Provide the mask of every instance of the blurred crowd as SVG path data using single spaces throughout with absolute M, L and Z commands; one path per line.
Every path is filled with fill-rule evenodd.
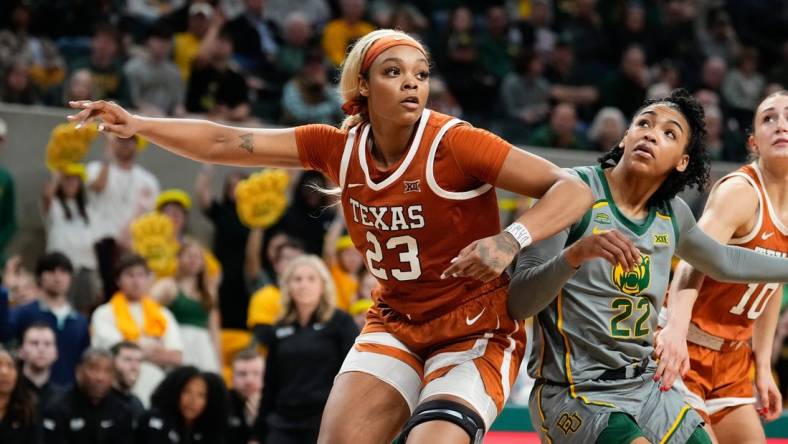
M 101 138 L 105 155 L 92 163 L 59 165 L 41 191 L 40 208 L 46 231 L 46 249 L 32 269 L 23 268 L 19 257 L 5 254 L 17 226 L 13 175 L 0 167 L 0 250 L 4 266 L 0 293 L 0 399 L 0 443 L 315 442 L 321 413 L 334 377 L 362 324 L 376 282 L 349 238 L 330 196 L 314 191 L 331 187 L 321 173 L 289 173 L 288 207 L 273 225 L 249 228 L 238 216 L 236 187 L 248 174 L 236 169 L 222 178 L 221 194 L 214 194 L 215 171 L 207 166 L 197 175 L 193 190 L 162 189 L 158 178 L 137 161 L 147 142 L 139 138 Z M 663 96 L 679 85 L 692 91 L 705 105 L 709 152 L 713 159 L 741 162 L 747 158 L 745 143 L 756 103 L 770 91 L 788 86 L 787 6 L 778 1 L 669 0 L 651 1 L 589 0 L 426 1 L 362 0 L 104 0 L 94 1 L 0 0 L 0 57 L 0 102 L 62 107 L 72 100 L 110 99 L 148 115 L 199 116 L 246 125 L 337 124 L 342 117 L 335 81 L 348 45 L 375 28 L 395 27 L 424 40 L 434 59 L 430 82 L 430 108 L 463 118 L 519 144 L 578 150 L 606 151 L 620 140 L 629 117 L 646 98 Z M 168 219 L 177 248 L 173 268 L 165 274 L 136 253 L 132 223 L 148 213 Z M 215 227 L 212 243 L 193 237 L 187 222 L 192 212 L 199 212 Z M 782 344 L 788 333 L 788 318 L 781 321 L 774 358 L 783 369 Z M 0 147 L 12 130 L 0 120 Z
M 256 124 L 337 123 L 342 117 L 334 82 L 349 44 L 377 27 L 399 28 L 425 41 L 433 55 L 430 107 L 485 127 L 517 143 L 570 149 L 607 150 L 622 134 L 625 121 L 645 98 L 661 96 L 679 85 L 697 94 L 706 108 L 710 153 L 717 160 L 741 161 L 747 156 L 742 143 L 757 100 L 788 82 L 788 45 L 783 32 L 788 21 L 785 3 L 777 0 L 742 2 L 719 0 L 512 0 L 478 1 L 438 0 L 422 1 L 390 0 L 115 0 L 58 2 L 43 0 L 4 0 L 0 37 L 1 102 L 62 106 L 70 100 L 110 99 L 149 115 L 203 114 L 211 119 Z

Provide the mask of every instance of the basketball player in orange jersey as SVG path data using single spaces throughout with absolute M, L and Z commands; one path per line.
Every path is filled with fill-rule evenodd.
M 685 393 L 685 400 L 703 415 L 719 443 L 765 443 L 766 439 L 758 414 L 768 420 L 776 419 L 782 412 L 781 395 L 772 377 L 770 362 L 773 340 L 781 302 L 781 283 L 757 284 L 721 283 L 702 275 L 684 261 L 677 267 L 667 307 L 667 323 L 657 340 L 656 354 L 662 354 L 661 367 L 689 367 L 689 371 L 675 385 Z M 712 190 L 703 215 L 698 223 L 706 233 L 719 241 L 756 250 L 768 255 L 788 257 L 788 92 L 783 90 L 770 95 L 758 105 L 753 124 L 753 132 L 748 141 L 749 147 L 757 160 L 722 178 Z M 665 372 L 664 384 L 670 385 L 676 373 Z M 755 395 L 750 370 L 755 367 Z
M 348 117 L 340 130 L 323 124 L 284 129 L 239 129 L 197 120 L 159 119 L 134 116 L 114 104 L 103 102 L 76 102 L 71 106 L 83 109 L 70 120 L 103 119 L 102 129 L 126 137 L 138 133 L 177 154 L 200 161 L 248 166 L 302 167 L 322 171 L 339 186 L 342 208 L 351 238 L 379 283 L 365 326 L 340 370 L 324 410 L 319 443 L 388 443 L 399 434 L 400 442 L 459 443 L 479 442 L 503 406 L 518 372 L 526 340 L 522 322 L 511 319 L 506 307 L 508 277 L 502 272 L 522 247 L 552 235 L 580 218 L 592 203 L 590 191 L 579 179 L 543 159 L 515 148 L 492 134 L 425 108 L 428 95 L 429 59 L 422 45 L 402 32 L 380 29 L 360 39 L 348 54 L 339 83 Z M 494 186 L 541 199 L 505 231 L 500 230 Z

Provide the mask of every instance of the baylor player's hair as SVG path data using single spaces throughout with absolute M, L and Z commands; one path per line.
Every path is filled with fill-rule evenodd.
M 690 135 L 684 152 L 690 157 L 686 170 L 682 172 L 673 170 L 649 200 L 648 207 L 661 207 L 683 190 L 694 187 L 700 191 L 704 190 L 709 180 L 710 162 L 705 149 L 706 130 L 704 120 L 704 110 L 698 101 L 684 89 L 676 89 L 671 92 L 670 96 L 664 98 L 648 100 L 635 112 L 634 116 L 638 115 L 642 109 L 654 104 L 665 104 L 681 112 L 690 126 Z M 623 147 L 617 146 L 598 159 L 603 168 L 613 167 L 622 157 L 624 151 Z

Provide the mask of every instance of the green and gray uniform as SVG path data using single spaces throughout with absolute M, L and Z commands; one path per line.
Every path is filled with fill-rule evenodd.
M 577 224 L 523 251 L 520 255 L 510 287 L 509 309 L 513 317 L 522 319 L 535 314 L 533 346 L 527 371 L 538 382 L 531 395 L 530 408 L 533 423 L 545 442 L 594 443 L 607 426 L 613 412 L 625 413 L 636 422 L 644 436 L 653 443 L 686 442 L 702 422 L 700 416 L 689 407 L 677 391 L 662 392 L 652 379 L 657 365 L 652 358 L 653 336 L 669 282 L 672 257 L 676 254 L 715 279 L 726 281 L 785 281 L 788 277 L 788 260 L 773 258 L 745 249 L 720 244 L 702 232 L 687 205 L 677 197 L 661 208 L 652 208 L 644 220 L 632 221 L 619 211 L 612 199 L 607 181 L 600 167 L 579 167 L 574 170 L 591 188 L 597 202 Z M 614 228 L 629 237 L 641 252 L 641 264 L 629 273 L 601 258 L 585 261 L 578 270 L 568 265 L 561 254 L 564 248 L 581 238 Z

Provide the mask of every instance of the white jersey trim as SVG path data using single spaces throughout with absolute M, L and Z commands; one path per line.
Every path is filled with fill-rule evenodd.
M 437 195 L 443 198 L 453 200 L 467 200 L 482 195 L 494 187 L 490 184 L 485 184 L 473 190 L 462 192 L 453 192 L 445 190 L 439 186 L 435 178 L 434 171 L 434 165 L 436 152 L 439 144 L 442 138 L 448 130 L 463 122 L 458 119 L 452 119 L 443 125 L 435 137 L 431 145 L 427 161 L 426 172 L 426 180 L 431 190 Z
M 429 119 L 430 112 L 426 107 L 423 111 L 419 125 L 415 136 L 405 158 L 396 171 L 380 183 L 376 183 L 371 180 L 369 173 L 366 150 L 366 146 L 370 129 L 370 125 L 365 126 L 358 145 L 358 159 L 362 170 L 365 176 L 367 186 L 375 191 L 379 191 L 387 187 L 399 179 L 409 166 L 416 154 L 420 145 L 424 130 Z
M 749 242 L 754 239 L 761 229 L 763 224 L 763 209 L 764 207 L 763 196 L 754 180 L 748 175 L 740 171 L 736 171 L 725 176 L 716 183 L 709 193 L 713 193 L 722 182 L 734 177 L 739 177 L 743 178 L 752 186 L 758 197 L 759 201 L 757 220 L 756 224 L 750 232 L 744 236 L 736 238 L 732 238 L 728 243 L 732 245 L 741 245 Z
M 339 178 L 340 183 L 339 184 L 341 190 L 344 190 L 346 179 L 347 171 L 355 140 L 357 132 L 358 126 L 354 126 L 354 127 L 350 129 L 344 148 L 343 153 L 341 160 Z
M 783 236 L 788 236 L 788 228 L 786 228 L 782 221 L 778 216 L 775 211 L 769 195 L 768 194 L 763 176 L 757 164 L 755 161 L 752 165 L 761 184 L 762 194 L 765 196 L 766 206 L 768 208 L 768 212 L 772 222 L 777 228 Z

